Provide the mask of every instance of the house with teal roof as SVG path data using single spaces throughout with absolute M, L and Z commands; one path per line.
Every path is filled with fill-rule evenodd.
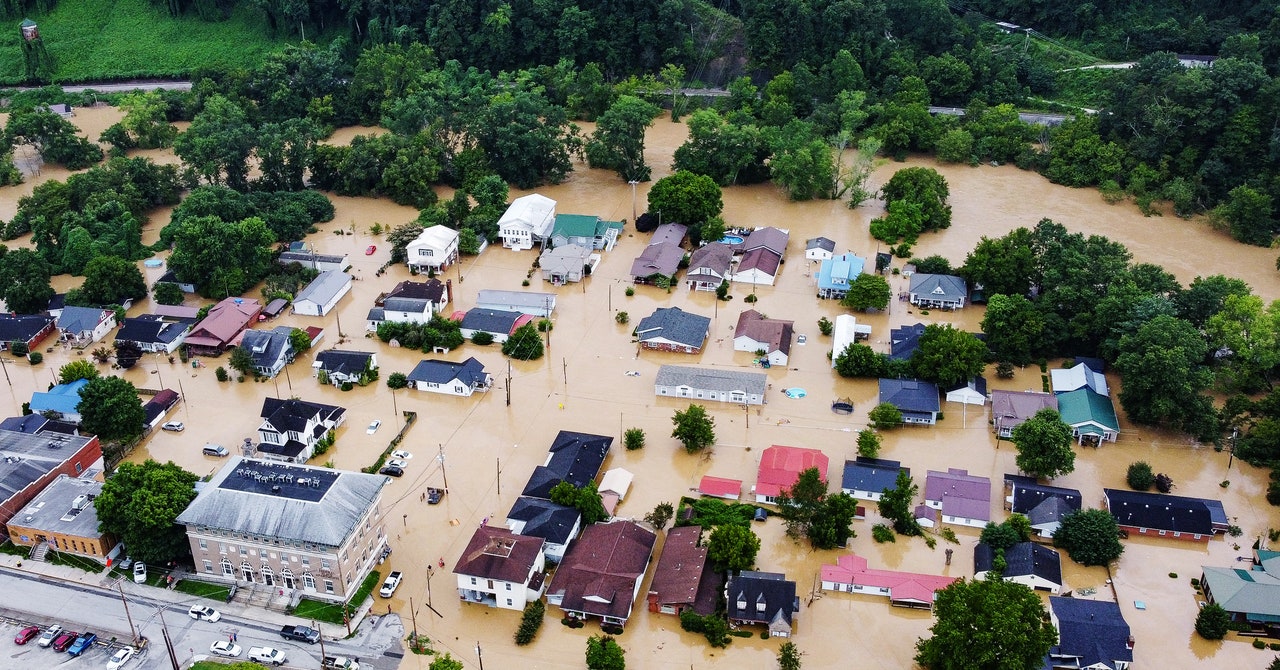
M 559 247 L 572 244 L 595 250 L 611 250 L 615 244 L 624 224 L 617 221 L 604 221 L 600 216 L 572 214 L 557 214 L 550 240 L 553 247 Z
M 1231 616 L 1233 622 L 1249 624 L 1254 632 L 1273 633 L 1280 629 L 1280 552 L 1255 549 L 1251 569 L 1202 566 L 1201 584 L 1206 602 L 1222 606 Z
M 846 295 L 850 285 L 863 271 L 865 260 L 847 252 L 822 261 L 818 273 L 818 298 L 842 299 Z
M 1080 444 L 1091 444 L 1096 446 L 1106 441 L 1115 442 L 1120 429 L 1117 415 L 1110 397 L 1099 394 L 1087 387 L 1057 395 L 1058 407 L 1062 420 L 1072 428 L 1073 434 Z

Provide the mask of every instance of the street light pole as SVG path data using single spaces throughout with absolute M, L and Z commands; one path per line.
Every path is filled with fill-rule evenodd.
M 632 202 L 633 210 L 632 222 L 633 225 L 637 217 L 636 192 L 638 181 L 635 180 L 631 180 L 628 182 L 631 187 Z
M 479 642 L 477 642 L 475 647 L 479 663 L 480 670 L 483 670 L 483 663 L 482 652 L 481 647 Z

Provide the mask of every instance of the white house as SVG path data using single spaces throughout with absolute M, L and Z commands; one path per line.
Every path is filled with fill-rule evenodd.
M 788 363 L 794 327 L 792 321 L 770 319 L 753 309 L 741 313 L 734 332 L 733 346 L 736 351 L 755 352 L 762 352 L 771 365 L 784 366 Z
M 331 349 L 316 354 L 313 364 L 313 374 L 318 377 L 320 372 L 324 372 L 332 386 L 340 386 L 344 383 L 356 383 L 367 370 L 378 368 L 376 354 L 368 352 Z
M 764 405 L 767 387 L 767 376 L 762 373 L 748 372 L 725 368 L 705 368 L 671 365 L 662 365 L 655 377 L 655 395 L 673 397 L 681 399 L 717 401 L 745 405 Z
M 1058 594 L 1063 586 L 1060 554 L 1054 549 L 1032 542 L 1020 542 L 1004 550 L 1006 566 L 1002 574 L 1003 580 L 1022 584 L 1034 590 Z M 974 548 L 975 581 L 983 580 L 995 564 L 995 553 L 990 546 L 984 543 L 978 543 Z
M 478 391 L 486 391 L 492 386 L 492 379 L 478 360 L 472 357 L 460 363 L 440 360 L 422 360 L 407 376 L 410 387 L 422 391 L 465 397 L 469 397 Z
M 805 256 L 807 260 L 814 261 L 821 261 L 829 259 L 833 257 L 835 248 L 835 242 L 828 238 L 822 237 L 807 239 Z
M 505 528 L 484 525 L 476 530 L 453 570 L 457 578 L 457 588 L 461 601 L 482 604 L 503 609 L 522 610 L 526 604 L 540 598 L 543 592 L 545 563 L 544 540 L 539 537 L 516 534 Z
M 295 314 L 313 316 L 326 316 L 350 290 L 352 283 L 352 276 L 344 272 L 327 271 L 321 273 L 296 296 L 293 302 L 293 310 Z
M 693 290 L 715 291 L 725 279 L 729 276 L 732 262 L 733 250 L 731 246 L 720 242 L 711 242 L 695 250 L 691 255 L 690 262 L 685 274 L 687 286 Z
M 990 480 L 985 477 L 969 475 L 966 470 L 952 468 L 945 472 L 931 470 L 927 472 L 924 497 L 926 506 L 939 512 L 943 523 L 960 525 L 982 529 L 991 518 L 990 511 Z
M 102 339 L 116 324 L 115 312 L 109 309 L 66 306 L 57 318 L 56 325 L 60 333 L 60 339 L 77 347 L 85 347 Z
M 499 235 L 503 241 L 503 246 L 515 250 L 527 250 L 548 238 L 554 229 L 556 217 L 556 201 L 538 194 L 530 194 L 514 200 L 498 221 Z
M 290 340 L 292 328 L 285 326 L 280 326 L 270 331 L 248 330 L 243 332 L 240 346 L 251 354 L 256 372 L 268 378 L 274 378 L 286 365 L 294 360 L 296 352 Z
M 264 419 L 258 430 L 261 442 L 257 447 L 258 456 L 265 459 L 305 463 L 313 455 L 315 444 L 329 432 L 342 424 L 345 419 L 345 408 L 293 399 L 284 400 L 268 397 L 264 399 L 260 416 Z
M 458 259 L 459 251 L 459 232 L 444 225 L 436 225 L 424 229 L 417 238 L 408 244 L 406 248 L 407 263 L 411 270 L 416 270 L 420 272 L 437 271 L 447 267 Z
M 836 317 L 833 328 L 833 349 L 831 353 L 831 368 L 836 367 L 836 360 L 847 348 L 858 340 L 868 338 L 872 330 L 871 326 L 857 324 L 856 317 L 850 314 L 841 314 Z
M 572 282 L 578 282 L 591 273 L 601 260 L 600 254 L 593 253 L 591 249 L 575 243 L 571 243 L 544 250 L 540 256 L 539 263 L 543 280 L 557 286 Z

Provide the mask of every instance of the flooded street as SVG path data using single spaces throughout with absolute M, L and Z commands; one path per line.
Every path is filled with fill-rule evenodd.
M 876 382 L 838 378 L 826 357 L 832 342 L 818 333 L 817 319 L 842 313 L 837 303 L 814 298 L 814 271 L 803 258 L 804 240 L 821 234 L 836 241 L 837 249 L 869 257 L 879 246 L 867 233 L 868 221 L 883 210 L 877 201 L 852 211 L 839 202 L 792 203 L 772 185 L 726 188 L 724 218 L 729 226 L 775 226 L 791 230 L 788 260 L 776 285 L 757 287 L 755 308 L 773 318 L 793 320 L 808 342 L 794 345 L 788 367 L 766 370 L 771 386 L 764 407 L 707 404 L 716 422 L 717 446 L 691 457 L 670 437 L 672 413 L 688 404 L 654 396 L 654 374 L 665 363 L 749 368 L 753 355 L 732 350 L 732 331 L 751 286 L 733 285 L 733 301 L 718 303 L 710 293 L 640 287 L 626 298 L 630 263 L 648 241 L 629 227 L 585 283 L 551 288 L 534 275 L 529 289 L 559 294 L 547 354 L 538 361 L 508 363 L 498 347 L 467 344 L 446 358 L 477 357 L 494 377 L 494 389 L 467 399 L 387 388 L 384 379 L 431 356 L 386 346 L 365 332 L 365 316 L 377 295 L 411 276 L 402 264 L 375 276 L 390 254 L 387 241 L 368 232 L 374 222 L 390 228 L 415 219 L 418 211 L 380 199 L 333 197 L 337 215 L 306 240 L 320 253 L 348 253 L 358 282 L 327 318 L 286 315 L 267 325 L 323 326 L 324 338 L 272 382 L 217 383 L 212 369 L 227 359 L 196 359 L 210 367 L 193 368 L 150 355 L 123 375 L 139 387 L 179 389 L 186 399 L 169 417 L 188 424 L 185 433 L 154 433 L 130 458 L 171 460 L 203 476 L 223 463 L 199 453 L 206 441 L 236 448 L 256 431 L 263 397 L 296 397 L 348 408 L 333 450 L 315 461 L 354 470 L 371 464 L 404 422 L 396 411 L 418 413 L 402 447 L 414 453 L 404 476 L 384 489 L 383 512 L 394 553 L 381 570 L 405 570 L 407 580 L 388 604 L 411 626 L 410 597 L 419 631 L 473 668 L 477 642 L 489 667 L 578 668 L 595 623 L 574 631 L 558 624 L 561 612 L 553 606 L 535 643 L 520 649 L 512 641 L 519 613 L 460 603 L 451 570 L 474 530 L 485 518 L 499 525 L 559 429 L 611 435 L 618 439 L 604 468 L 625 467 L 636 479 L 617 515 L 638 519 L 663 500 L 675 503 L 706 474 L 742 479 L 747 496 L 763 449 L 775 444 L 820 448 L 830 457 L 832 489 L 876 398 Z M 1235 639 L 1208 644 L 1192 632 L 1197 600 L 1187 581 L 1205 565 L 1233 566 L 1255 538 L 1280 524 L 1280 514 L 1262 499 L 1268 473 L 1237 461 L 1227 470 L 1228 454 L 1193 445 L 1183 436 L 1136 428 L 1123 420 L 1119 443 L 1079 450 L 1075 471 L 1054 483 L 1079 488 L 1088 506 L 1102 505 L 1102 487 L 1124 488 L 1125 467 L 1140 459 L 1174 478 L 1179 495 L 1219 498 L 1244 535 L 1207 544 L 1131 538 L 1113 578 L 1120 606 L 1134 633 L 1136 667 L 1261 667 L 1274 656 Z M 1016 168 L 936 166 L 929 160 L 881 165 L 873 177 L 873 187 L 911 163 L 938 167 L 950 184 L 954 224 L 942 233 L 922 236 L 916 255 L 942 254 L 958 266 L 981 235 L 996 236 L 1048 216 L 1073 231 L 1102 234 L 1127 245 L 1138 262 L 1159 263 L 1182 281 L 1217 273 L 1243 278 L 1267 301 L 1280 298 L 1274 251 L 1241 245 L 1201 222 L 1168 217 L 1144 218 L 1133 205 L 1107 205 L 1095 191 L 1062 188 Z M 753 525 L 763 538 L 757 566 L 796 580 L 802 603 L 794 638 L 807 667 L 911 668 L 915 638 L 928 633 L 930 614 L 890 607 L 884 599 L 848 594 L 813 594 L 819 568 L 843 552 L 811 550 L 784 537 L 779 519 Z M 992 478 L 992 518 L 1002 519 L 1000 479 L 1015 470 L 1012 444 L 993 440 L 985 409 L 946 403 L 940 425 L 887 431 L 881 456 L 909 465 L 922 489 L 925 470 L 955 467 Z M 702 637 L 681 631 L 677 617 L 647 613 L 640 604 L 620 640 L 630 668 L 772 668 L 779 641 L 736 637 L 726 650 L 710 649 Z M 870 538 L 875 508 L 848 547 L 878 567 L 970 577 L 978 531 L 958 528 L 959 544 L 928 548 L 918 539 L 877 546 Z M 519 290 L 537 254 L 491 246 L 480 257 L 467 257 L 440 277 L 454 282 L 452 310 L 471 308 L 481 288 Z M 557 200 L 559 212 L 630 219 L 633 192 L 616 174 L 579 166 L 566 183 L 536 191 Z M 639 351 L 629 335 L 638 320 L 666 305 L 712 317 L 711 336 L 700 356 Z M 376 352 L 382 377 L 377 384 L 344 392 L 318 383 L 310 372 L 316 351 L 335 347 Z M 59 366 L 82 353 L 57 348 L 37 367 L 6 357 L 11 414 L 54 379 Z M 885 351 L 888 328 L 924 320 L 977 330 L 981 309 L 923 316 L 895 301 L 885 314 L 857 317 L 872 326 L 871 345 Z M 671 157 L 687 128 L 660 118 L 650 130 L 645 154 L 657 180 L 670 172 Z M 1111 598 L 1106 569 L 1077 567 L 1063 556 L 1067 589 L 1098 589 L 1095 598 Z M 67 176 L 47 167 L 22 186 L 0 189 L 0 217 L 11 218 L 18 199 L 41 180 Z M 120 117 L 118 110 L 81 109 L 73 119 L 92 138 Z M 1010 381 L 987 376 L 993 388 L 1040 389 L 1040 371 L 1030 366 Z M 632 453 L 622 449 L 621 430 L 644 428 L 648 446 Z M 437 507 L 419 501 L 426 486 L 443 487 L 447 478 L 450 492 Z M 144 230 L 144 243 L 155 241 L 169 214 L 158 210 Z M 834 415 L 829 402 L 842 396 L 854 400 L 853 416 Z M 432 657 L 408 655 L 400 667 L 425 670 Z M 342 142 L 377 129 L 344 129 L 331 141 Z M 648 183 L 636 189 L 637 208 L 643 213 Z M 79 278 L 57 277 L 59 291 L 79 284 Z M 805 388 L 806 398 L 789 399 L 782 388 Z M 376 418 L 385 424 L 372 436 L 364 428 Z M 891 277 L 894 292 L 906 289 L 907 279 Z M 614 321 L 620 309 L 631 316 L 626 327 Z M 149 284 L 166 271 L 143 269 Z M 143 300 L 130 313 L 147 313 L 151 305 Z M 956 550 L 950 567 L 943 565 L 947 547 Z M 429 569 L 443 557 L 445 570 Z

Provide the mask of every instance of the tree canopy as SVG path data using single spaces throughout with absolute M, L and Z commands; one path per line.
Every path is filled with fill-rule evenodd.
M 1052 479 L 1058 476 L 1070 473 L 1074 468 L 1075 455 L 1072 449 L 1072 428 L 1063 422 L 1058 411 L 1049 407 L 1040 410 L 1033 416 L 1015 427 L 1012 432 L 1012 439 L 1017 449 L 1016 463 L 1020 471 L 1037 478 Z
M 863 273 L 850 283 L 846 294 L 841 301 L 842 305 L 853 310 L 865 312 L 870 309 L 886 309 L 892 296 L 892 291 L 886 279 L 880 275 L 868 273 Z
M 938 592 L 935 607 L 936 620 L 930 629 L 931 637 L 917 641 L 916 662 L 931 670 L 954 670 L 976 668 L 997 668 L 1003 670 L 1032 670 L 1039 667 L 1051 646 L 1057 642 L 1057 631 L 1050 621 L 1039 597 L 1029 587 L 992 576 L 983 580 L 971 581 L 962 579 Z
M 88 434 L 96 435 L 103 441 L 123 440 L 142 434 L 145 412 L 137 390 L 129 381 L 115 376 L 90 378 L 87 385 L 82 388 L 76 410 L 81 416 L 81 430 Z
M 124 461 L 104 484 L 101 492 L 94 502 L 101 530 L 119 537 L 136 560 L 159 564 L 189 555 L 190 549 L 185 530 L 174 521 L 196 496 L 194 485 L 198 477 L 171 462 L 163 464 L 149 459 L 140 465 Z
M 1118 538 L 1119 530 L 1114 518 L 1108 511 L 1097 509 L 1086 509 L 1070 513 L 1062 519 L 1060 526 L 1054 534 L 1054 545 L 1067 551 L 1072 560 L 1085 565 L 1104 565 L 1119 558 L 1124 549 Z
M 672 417 L 673 429 L 671 436 L 681 442 L 688 453 L 696 453 L 714 444 L 716 439 L 714 418 L 708 415 L 703 405 L 690 404 L 686 410 L 677 410 Z
M 760 540 L 749 527 L 737 524 L 723 524 L 715 527 L 710 534 L 707 544 L 707 556 L 720 570 L 738 571 L 751 569 L 755 564 L 755 560 L 760 547 Z
M 919 339 L 917 348 L 911 355 L 911 367 L 918 378 L 936 383 L 945 388 L 950 388 L 979 374 L 985 367 L 987 346 L 972 334 L 955 328 L 949 324 L 928 324 Z
M 681 223 L 687 226 L 697 226 L 720 214 L 724 208 L 720 188 L 712 178 L 686 171 L 678 171 L 655 182 L 647 194 L 649 213 L 661 212 L 663 221 L 669 223 Z

